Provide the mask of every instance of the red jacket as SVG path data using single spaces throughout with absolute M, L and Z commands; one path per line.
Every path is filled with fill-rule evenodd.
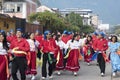
M 15 39 L 17 38 L 16 35 L 9 35 L 11 36 L 7 36 L 7 41 L 10 43 Z
M 92 47 L 95 51 L 96 47 L 96 46 L 98 39 L 99 38 L 95 37 L 92 39 Z
M 54 39 L 51 39 L 47 40 L 42 40 L 39 46 L 40 50 L 41 48 L 43 53 L 54 52 L 56 47 L 57 47 L 57 46 Z
M 100 39 L 97 39 L 94 45 L 94 49 L 97 51 L 106 51 L 108 48 L 108 41 L 104 38 Z
M 19 48 L 18 51 L 23 51 L 28 52 L 30 49 L 30 47 L 27 41 L 25 40 L 27 39 L 21 38 L 21 40 L 19 42 L 18 39 L 13 40 L 10 45 L 10 49 L 12 49 L 18 47 Z M 25 56 L 25 54 L 15 54 L 15 56 Z
M 69 35 L 64 36 L 63 34 L 62 39 L 62 40 L 66 45 L 68 41 L 69 40 L 70 40 L 72 36 L 67 36 Z
M 42 39 L 43 41 L 43 36 L 41 35 L 36 35 L 35 38 L 35 40 L 39 41 L 41 44 Z

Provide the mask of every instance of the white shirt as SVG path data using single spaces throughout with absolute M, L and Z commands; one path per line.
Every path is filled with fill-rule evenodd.
M 72 49 L 79 49 L 80 48 L 80 44 L 79 41 L 74 40 L 75 41 L 71 42 L 72 40 L 69 40 L 67 43 L 68 47 L 70 47 Z
M 34 40 L 29 39 L 27 40 L 28 42 L 30 47 L 30 51 L 36 51 L 38 46 L 40 44 L 36 39 L 34 43 Z
M 6 55 L 7 53 L 7 52 L 3 47 L 3 43 L 1 41 L 0 43 L 0 55 Z
M 60 48 L 61 49 L 63 49 L 65 47 L 65 43 L 61 40 L 62 41 L 55 41 L 56 43 Z
M 81 38 L 83 39 L 79 39 L 79 43 L 82 45 L 80 46 L 84 46 L 86 38 Z

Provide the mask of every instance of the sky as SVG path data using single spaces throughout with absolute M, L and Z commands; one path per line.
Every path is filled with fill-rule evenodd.
M 61 9 L 68 8 L 80 8 L 91 9 L 93 12 L 94 13 L 98 15 L 99 15 L 99 19 L 103 21 L 102 22 L 107 24 L 114 25 L 120 24 L 120 0 L 40 0 L 42 5 L 45 5 L 51 8 L 57 8 Z

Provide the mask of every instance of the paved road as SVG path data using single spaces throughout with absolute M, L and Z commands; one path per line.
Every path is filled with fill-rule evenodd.
M 80 65 L 81 67 L 78 73 L 78 76 L 73 76 L 73 73 L 69 71 L 62 71 L 62 73 L 59 77 L 57 74 L 57 72 L 54 72 L 53 79 L 50 80 L 120 80 L 120 73 L 117 74 L 119 75 L 115 78 L 112 78 L 111 75 L 111 67 L 110 63 L 107 63 L 106 66 L 106 72 L 105 77 L 101 77 L 100 74 L 100 72 L 98 66 L 96 66 L 96 62 L 92 62 L 90 66 L 86 66 L 88 65 L 84 62 L 82 61 L 80 61 Z M 40 76 L 41 72 L 40 68 L 39 68 L 37 69 L 38 73 L 36 77 L 36 80 L 41 80 L 41 74 Z M 29 76 L 27 76 L 27 80 L 30 80 Z M 47 80 L 49 80 L 48 78 Z

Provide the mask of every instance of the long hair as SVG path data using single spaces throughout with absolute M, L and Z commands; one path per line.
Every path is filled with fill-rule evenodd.
M 88 35 L 88 36 L 86 40 L 85 44 L 89 44 L 90 42 L 91 40 L 92 42 L 92 36 Z M 89 37 L 90 39 L 89 41 L 88 39 Z
M 72 42 L 76 39 L 74 38 L 78 36 L 78 34 L 74 34 L 71 42 Z
M 23 34 L 23 38 L 28 39 L 29 35 L 29 33 L 27 32 Z
M 58 41 L 59 41 L 59 39 L 61 36 L 62 35 L 57 35 L 55 40 Z
M 29 40 L 32 33 L 34 34 L 35 33 L 31 32 L 28 34 L 28 38 Z M 35 43 L 35 39 L 33 39 L 34 41 Z
M 1 34 L 4 38 L 3 43 L 3 47 L 6 51 L 7 50 L 9 49 L 6 37 L 6 34 L 5 33 L 1 33 L 0 36 Z
M 111 38 L 111 42 L 114 37 L 115 37 L 115 42 L 118 42 L 118 40 L 117 36 L 113 35 Z

